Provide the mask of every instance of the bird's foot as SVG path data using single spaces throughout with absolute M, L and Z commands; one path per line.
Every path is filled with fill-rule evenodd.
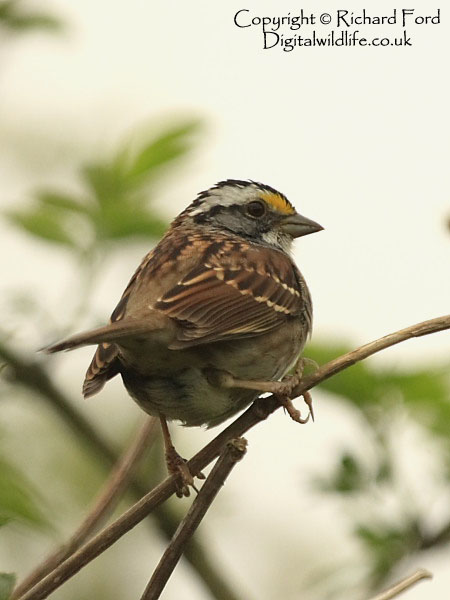
M 176 476 L 176 493 L 177 497 L 188 497 L 190 494 L 190 487 L 192 487 L 197 493 L 198 491 L 194 484 L 194 477 L 189 468 L 185 459 L 179 455 L 172 442 L 165 417 L 160 414 L 160 418 L 165 446 L 165 455 L 167 468 L 170 475 Z M 204 474 L 200 472 L 196 475 L 198 479 L 205 479 Z
M 309 408 L 309 412 L 306 418 L 301 417 L 300 411 L 294 407 L 291 399 L 293 391 L 298 385 L 302 378 L 304 369 L 307 364 L 311 364 L 316 368 L 319 366 L 313 360 L 301 357 L 296 364 L 293 373 L 284 377 L 282 381 L 267 381 L 245 380 L 236 379 L 233 375 L 228 372 L 215 369 L 208 369 L 207 376 L 211 384 L 220 387 L 250 389 L 261 392 L 273 393 L 294 421 L 304 424 L 309 421 L 310 417 L 314 422 L 314 415 L 311 396 L 308 391 L 302 394 L 305 402 Z
M 176 493 L 177 497 L 188 497 L 190 494 L 190 487 L 195 489 L 194 478 L 189 469 L 186 460 L 181 457 L 173 446 L 166 448 L 165 456 L 167 468 L 170 475 L 176 475 Z
M 292 402 L 292 400 L 287 396 L 279 394 L 275 394 L 278 400 L 283 407 L 289 415 L 291 419 L 298 423 L 303 424 L 307 423 L 311 417 L 314 422 L 314 414 L 312 402 L 312 398 L 309 392 L 305 392 L 302 396 L 309 409 L 307 417 L 302 417 L 300 410 L 296 409 Z
M 296 386 L 298 386 L 302 378 L 305 366 L 310 365 L 317 369 L 318 367 L 317 363 L 311 359 L 303 357 L 300 357 L 295 366 L 293 374 L 285 376 L 281 382 L 279 382 L 279 390 L 275 394 L 286 411 L 292 419 L 296 422 L 303 424 L 307 423 L 311 417 L 314 422 L 314 414 L 311 394 L 307 391 L 302 394 L 302 396 L 309 409 L 307 417 L 301 417 L 300 411 L 294 407 L 291 398 L 292 393 Z
M 291 398 L 293 391 L 300 381 L 302 377 L 295 373 L 292 375 L 288 375 L 281 382 L 276 382 L 278 385 L 278 389 L 274 389 L 273 393 L 277 398 L 280 403 L 289 415 L 291 419 L 298 423 L 304 424 L 308 422 L 310 418 L 314 421 L 314 414 L 312 402 L 312 398 L 309 392 L 304 392 L 302 396 L 309 409 L 307 417 L 302 417 L 300 411 L 294 405 Z

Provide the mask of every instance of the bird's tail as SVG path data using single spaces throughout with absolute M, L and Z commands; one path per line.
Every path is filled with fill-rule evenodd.
M 103 343 L 112 343 L 122 339 L 149 332 L 155 330 L 148 321 L 138 320 L 125 320 L 114 322 L 102 327 L 77 334 L 59 342 L 42 348 L 40 350 L 47 353 L 53 353 L 71 350 L 87 345 L 93 345 Z

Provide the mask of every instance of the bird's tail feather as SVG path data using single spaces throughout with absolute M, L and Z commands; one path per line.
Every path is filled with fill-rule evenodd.
M 85 332 L 80 333 L 72 336 L 55 344 L 42 348 L 41 351 L 48 353 L 53 353 L 71 350 L 87 345 L 93 345 L 103 343 L 112 343 L 125 338 L 154 331 L 155 327 L 146 320 L 125 320 L 111 323 L 105 326 Z

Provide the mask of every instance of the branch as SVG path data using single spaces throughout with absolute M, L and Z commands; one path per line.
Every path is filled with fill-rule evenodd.
M 226 479 L 237 462 L 245 455 L 247 442 L 243 437 L 231 441 L 224 447 L 216 463 L 186 515 L 179 526 L 156 568 L 140 600 L 158 600 L 169 578 L 176 566 L 188 542 L 196 530 Z
M 431 334 L 450 329 L 450 314 L 440 317 L 422 322 L 390 334 L 364 345 L 353 351 L 345 354 L 329 362 L 321 367 L 311 375 L 303 379 L 294 391 L 295 396 L 300 396 L 306 391 L 320 382 L 331 377 L 335 374 L 352 365 L 363 360 L 376 353 L 387 348 L 415 337 L 420 337 Z
M 200 581 L 210 593 L 211 597 L 217 600 L 238 600 L 243 597 L 237 594 L 232 588 L 231 583 L 227 580 L 222 572 L 220 565 L 215 565 L 210 551 L 206 545 L 192 537 L 184 552 L 184 558 L 191 566 L 193 570 L 197 575 Z M 154 511 L 153 515 L 157 517 L 155 522 L 161 533 L 169 539 L 170 539 L 179 524 L 178 512 L 167 503 L 160 506 Z
M 168 499 L 175 491 L 175 477 L 171 476 L 158 485 L 114 522 L 81 548 L 24 596 L 21 600 L 40 600 L 46 597 L 130 530 L 160 504 Z M 386 336 L 335 359 L 320 368 L 314 373 L 304 378 L 294 390 L 295 396 L 301 395 L 322 381 L 377 352 L 411 338 L 434 333 L 450 328 L 450 315 L 420 323 Z M 216 458 L 225 444 L 231 439 L 240 437 L 251 428 L 266 418 L 281 405 L 273 395 L 257 400 L 238 418 L 194 456 L 188 463 L 189 469 L 193 475 L 197 474 Z
M 403 579 L 386 590 L 380 594 L 372 598 L 371 600 L 390 600 L 410 588 L 414 585 L 420 581 L 424 579 L 432 579 L 432 574 L 428 570 L 424 569 L 419 569 L 411 575 Z
M 13 591 L 10 600 L 17 600 L 77 550 L 93 533 L 117 505 L 123 493 L 126 489 L 143 454 L 151 445 L 154 441 L 157 430 L 158 420 L 153 417 L 147 417 L 137 433 L 129 447 L 117 462 L 93 506 L 79 527 L 67 542 L 53 552 L 26 577 Z
M 92 458 L 101 464 L 104 469 L 109 469 L 114 466 L 119 459 L 119 454 L 103 437 L 99 432 L 55 385 L 49 377 L 42 365 L 34 361 L 26 360 L 4 344 L 0 342 L 0 358 L 8 365 L 7 374 L 10 379 L 37 394 L 49 405 L 76 436 L 84 450 L 90 451 Z M 216 600 L 238 600 L 238 596 L 232 589 L 217 567 L 213 563 L 211 557 L 197 541 L 192 539 L 186 550 L 185 557 L 202 582 Z M 179 520 L 173 509 L 168 505 L 158 507 L 154 512 L 155 522 L 161 534 L 169 540 L 176 529 Z M 131 481 L 130 489 L 135 499 L 142 498 L 148 491 L 148 482 L 135 476 Z

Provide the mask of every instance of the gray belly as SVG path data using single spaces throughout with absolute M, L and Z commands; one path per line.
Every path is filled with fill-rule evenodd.
M 260 336 L 198 346 L 185 350 L 175 350 L 142 348 L 138 361 L 133 360 L 136 355 L 136 351 L 123 353 L 121 374 L 128 392 L 144 411 L 155 416 L 162 414 L 169 420 L 181 420 L 185 425 L 192 426 L 205 424 L 211 427 L 222 422 L 244 408 L 257 398 L 259 393 L 252 390 L 220 388 L 211 384 L 207 377 L 207 371 L 212 368 L 229 372 L 237 379 L 272 381 L 280 379 L 292 367 L 304 345 L 306 337 L 300 324 L 295 321 L 274 332 Z

